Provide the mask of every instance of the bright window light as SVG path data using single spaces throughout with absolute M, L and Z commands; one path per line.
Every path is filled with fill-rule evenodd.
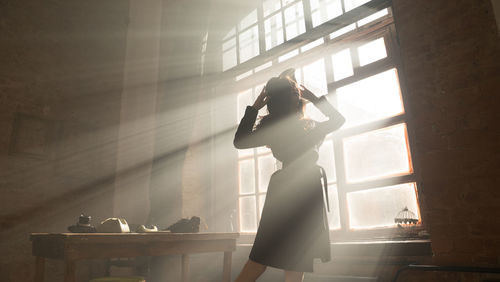
M 412 172 L 412 167 L 410 161 L 407 136 L 406 131 L 406 126 L 404 123 L 393 126 L 364 133 L 343 139 L 343 143 L 345 164 L 345 173 L 347 182 L 353 183 L 393 176 L 408 174 Z
M 345 116 L 346 122 L 342 128 L 346 128 L 398 115 L 404 112 L 398 78 L 396 68 L 386 71 L 361 80 L 340 88 L 336 89 L 336 96 L 339 111 Z
M 360 66 L 363 66 L 379 60 L 387 57 L 387 54 L 384 39 L 383 37 L 377 39 L 358 47 L 358 54 L 359 58 Z
M 349 217 L 350 229 L 361 229 L 381 227 L 388 227 L 395 226 L 394 219 L 399 212 L 406 207 L 418 217 L 419 211 L 416 194 L 416 183 L 406 183 L 402 184 L 356 192 L 347 193 L 347 198 Z
M 334 81 L 338 81 L 345 78 L 353 75 L 353 67 L 351 57 L 351 53 L 349 48 L 348 48 L 334 54 L 331 56 L 332 60 L 333 68 Z

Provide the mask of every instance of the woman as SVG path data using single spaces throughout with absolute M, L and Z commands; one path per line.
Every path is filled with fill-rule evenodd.
M 293 76 L 293 71 L 287 70 L 288 75 L 270 79 L 252 106 L 248 106 L 235 135 L 234 144 L 236 148 L 243 149 L 261 146 L 268 146 L 276 159 L 282 162 L 282 169 L 274 173 L 271 177 L 259 227 L 249 258 L 235 282 L 254 281 L 265 271 L 267 265 L 285 270 L 285 282 L 303 281 L 304 272 L 313 272 L 313 258 L 321 258 L 323 262 L 330 260 L 329 231 L 323 196 L 322 178 L 326 186 L 326 177 L 322 168 L 316 165 L 318 148 L 327 134 L 339 128 L 345 121 L 344 117 L 331 106 L 324 96 L 318 98 L 304 86 L 298 86 Z M 305 100 L 310 101 L 328 117 L 329 121 L 319 122 L 304 118 Z M 255 126 L 258 111 L 267 104 L 268 114 Z

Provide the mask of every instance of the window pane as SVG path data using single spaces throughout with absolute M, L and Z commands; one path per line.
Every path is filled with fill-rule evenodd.
M 235 36 L 236 32 L 236 28 L 233 27 L 223 38 L 223 40 L 226 40 L 230 38 L 231 37 Z
M 312 0 L 310 1 L 312 16 L 312 20 L 313 28 L 321 24 L 342 14 L 342 5 L 341 0 Z
M 259 184 L 259 192 L 266 192 L 268 187 L 269 182 L 271 175 L 275 172 L 276 168 L 276 163 L 274 157 L 271 155 L 267 155 L 258 158 Z
M 346 122 L 342 128 L 346 128 L 398 115 L 404 112 L 397 73 L 396 69 L 392 69 L 337 89 L 336 94 L 339 110 L 346 118 Z
M 337 185 L 329 185 L 328 190 L 329 196 L 328 194 L 330 209 L 331 210 L 327 213 L 328 217 L 329 226 L 330 230 L 336 230 L 341 228 L 340 217 L 339 205 L 338 194 Z
M 246 159 L 248 160 L 243 160 L 239 161 L 239 176 L 240 194 L 244 194 L 253 193 L 255 190 L 255 181 L 254 160 L 252 159 Z
M 349 216 L 350 228 L 355 229 L 362 228 L 386 227 L 395 225 L 394 219 L 400 211 L 406 207 L 415 214 L 418 219 L 419 211 L 417 200 L 415 183 L 405 183 L 386 187 L 347 193 L 347 199 Z
M 265 17 L 281 8 L 281 5 L 280 0 L 265 0 L 263 3 L 263 9 L 264 17 Z
M 303 82 L 306 87 L 318 96 L 323 95 L 328 93 L 324 59 L 320 59 L 304 66 L 303 69 L 303 74 L 304 78 Z
M 268 19 L 266 19 L 264 23 L 265 31 L 266 50 L 268 50 L 274 47 L 283 43 L 284 39 L 283 30 L 282 17 L 281 13 L 277 13 L 277 14 L 273 16 Z
M 227 50 L 223 54 L 223 71 L 228 70 L 228 69 L 233 67 L 236 66 L 237 62 L 237 55 L 236 50 L 235 48 Z
M 365 44 L 358 47 L 358 51 L 360 66 L 363 66 L 387 57 L 386 49 L 385 45 L 384 38 L 382 37 Z
M 354 23 L 352 24 L 351 24 L 342 28 L 341 28 L 330 34 L 330 39 L 333 39 L 345 34 L 351 31 L 356 29 L 356 24 Z
M 328 182 L 332 182 L 336 181 L 335 162 L 334 157 L 333 144 L 332 140 L 327 140 L 320 146 L 318 164 L 324 168 L 326 172 L 328 180 Z
M 256 208 L 256 200 L 255 196 L 250 196 L 246 197 L 240 197 L 240 232 L 255 232 L 257 228 L 257 222 L 256 215 L 257 217 Z
M 304 32 L 305 32 L 305 25 L 302 1 L 299 2 L 286 9 L 285 10 L 285 15 L 286 35 L 286 39 L 289 40 Z
M 245 17 L 240 21 L 239 25 L 239 29 L 240 31 L 256 23 L 257 21 L 257 11 L 256 9 L 251 12 Z
M 247 106 L 253 105 L 252 104 L 252 99 L 253 101 L 252 93 L 252 89 L 248 89 L 239 93 L 238 92 L 237 101 L 237 122 L 239 123 L 242 118 L 244 115 Z
M 357 22 L 358 26 L 359 27 L 366 24 L 371 22 L 388 14 L 388 9 L 386 8 L 369 16 L 362 19 Z
M 351 53 L 349 48 L 343 50 L 332 55 L 333 72 L 334 76 L 334 81 L 337 81 L 342 79 L 353 75 L 353 69 L 351 57 Z
M 255 26 L 246 31 L 240 33 L 239 38 L 239 44 L 240 44 L 239 48 L 240 54 L 240 63 L 244 62 L 258 55 L 259 53 L 259 43 L 258 28 L 256 24 Z
M 316 121 L 325 121 L 329 119 L 315 106 L 311 103 L 307 103 L 306 105 L 305 112 L 305 116 Z
M 305 52 L 316 47 L 321 45 L 324 44 L 324 38 L 322 37 L 303 46 L 300 49 L 301 52 Z
M 266 197 L 265 193 L 264 195 L 260 195 L 259 198 L 259 219 L 261 216 L 262 212 Z
M 408 143 L 406 131 L 406 126 L 404 123 L 346 138 L 343 140 L 345 164 L 346 168 L 346 177 L 348 182 L 359 182 L 367 180 L 391 176 L 411 173 L 412 170 L 409 156 Z
M 344 3 L 346 12 L 351 10 L 368 2 L 372 0 L 344 0 Z

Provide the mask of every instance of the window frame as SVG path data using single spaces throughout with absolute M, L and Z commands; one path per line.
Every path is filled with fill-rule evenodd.
M 415 183 L 416 194 L 418 206 L 419 223 L 412 232 L 423 230 L 419 197 L 419 183 L 415 168 L 415 159 L 410 148 L 414 148 L 411 136 L 412 128 L 411 121 L 408 116 L 408 104 L 402 66 L 399 56 L 399 51 L 392 10 L 389 2 L 385 0 L 373 0 L 345 13 L 314 28 L 312 26 L 310 9 L 308 0 L 302 0 L 304 7 L 304 17 L 306 25 L 306 31 L 295 38 L 305 37 L 301 42 L 286 42 L 265 51 L 264 19 L 261 4 L 258 10 L 259 40 L 261 47 L 261 54 L 224 72 L 227 79 L 234 81 L 236 74 L 241 75 L 271 61 L 271 70 L 284 65 L 298 65 L 302 62 L 310 62 L 312 58 L 319 58 L 318 54 L 324 53 L 328 92 L 329 100 L 335 105 L 335 99 L 336 89 L 376 74 L 395 68 L 398 76 L 404 112 L 401 114 L 334 132 L 324 140 L 331 139 L 334 147 L 334 159 L 336 170 L 336 179 L 327 183 L 337 185 L 341 226 L 341 230 L 330 230 L 332 241 L 347 241 L 373 239 L 392 239 L 396 237 L 408 237 L 398 232 L 397 227 L 389 227 L 355 230 L 348 228 L 347 192 L 367 190 L 404 183 Z M 411 168 L 409 174 L 388 177 L 357 183 L 347 183 L 345 177 L 342 139 L 349 137 L 394 125 L 405 123 L 409 160 Z M 327 54 L 333 54 L 337 50 L 341 50 L 348 46 L 351 50 L 351 56 L 357 59 L 356 50 L 363 42 L 384 37 L 387 57 L 363 66 L 359 66 L 359 61 L 353 60 L 353 75 L 337 81 L 330 81 L 333 77 L 333 68 Z M 325 26 L 331 24 L 341 17 L 347 17 L 349 13 L 356 16 L 350 23 L 355 23 L 366 16 L 366 8 L 377 7 L 379 11 L 388 8 L 388 14 L 371 22 L 358 27 L 354 30 L 333 39 L 328 38 L 330 33 L 340 29 L 325 31 Z M 256 85 L 255 81 L 266 81 L 266 72 L 254 72 L 250 79 L 245 77 L 237 81 L 230 89 L 243 89 L 252 88 Z M 313 48 L 285 61 L 279 63 L 278 58 L 291 50 L 297 49 L 322 37 L 324 41 L 321 48 Z M 259 208 L 258 173 L 258 158 L 271 152 L 260 153 L 254 148 L 254 154 L 243 158 L 254 158 L 255 178 L 255 192 L 257 209 Z M 242 242 L 251 242 L 255 236 L 255 232 L 242 232 Z M 240 228 L 239 204 L 240 195 L 238 191 L 237 200 L 238 205 L 237 230 Z M 283 7 L 265 16 L 269 18 L 284 11 Z M 320 37 L 310 36 L 319 29 Z M 258 209 L 257 225 L 260 219 L 260 213 Z M 238 157 L 238 167 L 242 158 Z

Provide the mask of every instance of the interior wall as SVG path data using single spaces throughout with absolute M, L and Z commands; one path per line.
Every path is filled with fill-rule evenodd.
M 422 212 L 424 222 L 431 235 L 435 263 L 442 264 L 475 265 L 500 265 L 500 227 L 491 223 L 490 218 L 500 215 L 500 184 L 498 163 L 500 159 L 498 147 L 500 133 L 497 92 L 500 87 L 500 42 L 490 1 L 457 1 L 453 2 L 429 1 L 418 3 L 403 1 L 393 1 L 395 19 L 399 37 L 406 89 L 406 108 L 412 117 L 409 126 L 413 130 L 409 137 L 414 139 L 415 162 L 420 184 Z
M 0 139 L 0 250 L 2 254 L 0 261 L 1 281 L 32 281 L 34 260 L 29 239 L 29 232 L 64 232 L 69 225 L 75 224 L 81 212 L 91 215 L 94 224 L 113 214 L 113 188 L 122 85 L 128 12 L 128 1 L 52 1 L 50 5 L 42 1 L 0 1 Z M 63 269 L 61 263 L 50 261 L 47 266 L 46 281 L 59 281 Z M 80 275 L 88 278 L 88 264 L 82 263 L 79 271 Z
M 494 11 L 495 16 L 497 24 L 497 28 L 500 35 L 500 0 L 491 0 Z

